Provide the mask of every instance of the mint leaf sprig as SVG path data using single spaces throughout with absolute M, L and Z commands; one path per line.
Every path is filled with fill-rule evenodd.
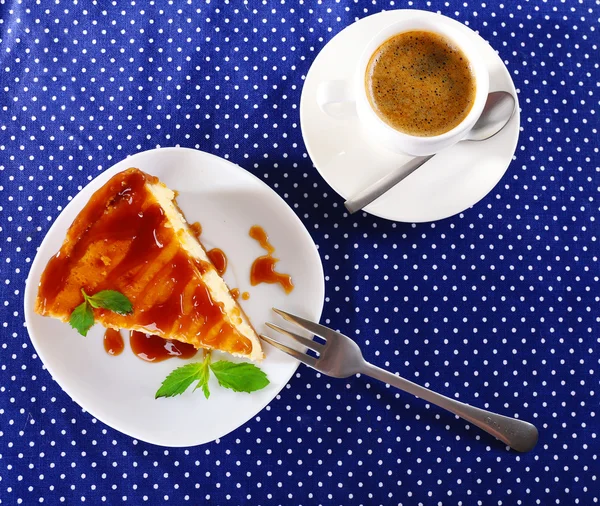
M 83 288 L 81 290 L 85 301 L 75 308 L 71 314 L 69 324 L 82 335 L 86 336 L 88 331 L 94 323 L 94 319 L 93 308 L 102 308 L 124 315 L 130 314 L 134 311 L 132 304 L 128 298 L 120 292 L 113 290 L 103 290 L 91 296 L 87 295 Z
M 182 366 L 171 372 L 162 383 L 155 395 L 156 399 L 163 397 L 173 397 L 183 393 L 197 380 L 194 390 L 201 388 L 207 400 L 210 395 L 208 384 L 211 370 L 218 381 L 219 385 L 237 392 L 245 392 L 249 393 L 264 388 L 270 383 L 265 373 L 259 368 L 253 364 L 247 363 L 234 363 L 223 359 L 211 364 L 211 352 L 207 350 L 203 361 Z

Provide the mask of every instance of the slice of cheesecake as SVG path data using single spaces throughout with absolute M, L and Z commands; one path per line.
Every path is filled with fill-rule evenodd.
M 96 192 L 74 221 L 60 250 L 48 263 L 41 277 L 35 310 L 40 314 L 68 321 L 73 310 L 83 302 L 82 287 L 89 296 L 103 290 L 116 290 L 128 297 L 133 306 L 133 314 L 121 315 L 104 309 L 94 309 L 95 321 L 109 328 L 141 331 L 191 344 L 197 348 L 216 349 L 253 360 L 261 360 L 263 355 L 259 339 L 243 311 L 231 295 L 229 289 L 210 261 L 204 249 L 193 234 L 174 200 L 175 194 L 157 179 L 135 168 L 131 168 L 114 176 Z

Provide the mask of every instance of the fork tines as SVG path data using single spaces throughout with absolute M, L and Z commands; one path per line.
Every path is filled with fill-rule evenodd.
M 324 346 L 324 345 L 313 340 L 299 335 L 285 329 L 277 325 L 267 322 L 266 321 L 266 325 L 270 328 L 282 334 L 312 350 L 318 353 Z
M 327 341 L 327 336 L 331 337 L 331 330 L 323 326 L 300 317 L 275 308 L 273 310 L 287 321 L 292 323 L 302 328 Z M 267 322 L 266 325 L 277 332 L 284 335 L 303 346 L 312 350 L 317 353 L 321 352 L 326 348 L 327 343 L 323 344 L 308 338 L 299 335 L 274 324 Z M 260 337 L 268 343 L 293 357 L 311 367 L 315 366 L 317 359 L 303 352 L 290 347 L 261 333 Z

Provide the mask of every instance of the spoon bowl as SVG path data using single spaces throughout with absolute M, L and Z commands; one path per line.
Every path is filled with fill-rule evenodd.
M 474 141 L 480 141 L 488 139 L 492 137 L 502 130 L 514 114 L 516 104 L 513 95 L 507 92 L 501 91 L 489 93 L 481 116 L 463 140 Z

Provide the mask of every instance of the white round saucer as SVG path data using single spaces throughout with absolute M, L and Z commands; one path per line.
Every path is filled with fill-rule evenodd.
M 470 37 L 487 63 L 490 75 L 490 91 L 506 90 L 512 93 L 517 100 L 517 110 L 507 126 L 493 138 L 480 142 L 463 142 L 440 152 L 430 161 L 402 182 L 364 209 L 368 213 L 391 220 L 406 222 L 425 222 L 439 220 L 456 214 L 474 205 L 493 189 L 507 170 L 516 149 L 519 132 L 520 119 L 518 101 L 515 86 L 507 69 L 493 48 L 475 32 L 455 20 L 458 27 Z M 372 15 L 349 26 L 334 37 L 319 53 L 309 71 L 303 88 L 300 106 L 301 127 L 308 153 L 322 177 L 342 198 L 347 199 L 410 159 L 409 155 L 399 155 L 369 143 L 364 136 L 357 118 L 335 119 L 321 111 L 316 100 L 318 86 L 323 81 L 351 79 L 363 48 L 374 35 L 388 24 L 417 15 L 441 16 L 435 13 L 413 10 L 395 10 Z

